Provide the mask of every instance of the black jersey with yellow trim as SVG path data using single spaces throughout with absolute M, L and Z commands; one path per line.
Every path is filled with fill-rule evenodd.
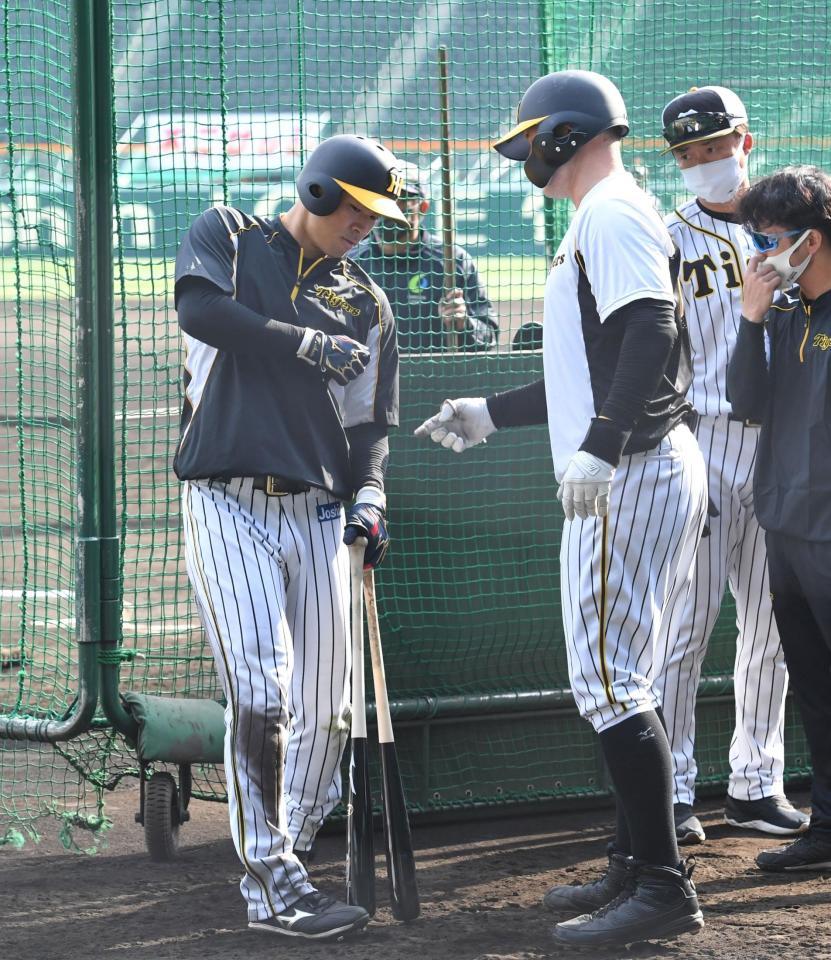
M 280 220 L 252 217 L 230 207 L 216 205 L 197 217 L 181 244 L 176 261 L 176 287 L 185 277 L 201 277 L 258 314 L 292 324 L 348 336 L 369 346 L 372 359 L 363 374 L 345 387 L 336 387 L 325 380 L 318 369 L 295 357 L 283 358 L 263 352 L 220 350 L 185 333 L 184 401 L 179 442 L 173 467 L 180 480 L 275 475 L 290 481 L 324 489 L 343 499 L 353 496 L 346 428 L 366 422 L 395 427 L 398 421 L 398 355 L 393 317 L 385 295 L 362 268 L 351 260 L 322 257 L 310 260 Z
M 754 476 L 754 510 L 762 528 L 811 541 L 831 542 L 831 290 L 812 301 L 801 296 L 797 287 L 777 297 L 763 325 L 769 342 L 769 358 L 765 355 L 762 326 L 743 319 L 728 371 L 728 387 L 736 415 L 762 420 Z

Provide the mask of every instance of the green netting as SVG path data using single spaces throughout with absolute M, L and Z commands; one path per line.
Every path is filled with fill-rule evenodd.
M 626 162 L 640 164 L 659 205 L 667 212 L 684 196 L 672 159 L 659 157 L 659 113 L 666 100 L 693 84 L 722 83 L 735 89 L 747 104 L 756 141 L 751 172 L 759 176 L 787 162 L 823 162 L 827 146 L 829 13 L 827 2 L 715 0 L 277 0 L 113 0 L 113 88 L 99 91 L 111 104 L 114 192 L 116 486 L 123 580 L 123 643 L 135 656 L 121 665 L 121 688 L 193 698 L 219 694 L 182 564 L 177 484 L 169 467 L 178 431 L 182 354 L 171 294 L 175 248 L 194 215 L 219 200 L 271 217 L 291 204 L 298 165 L 321 137 L 352 130 L 377 137 L 423 169 L 434 196 L 426 227 L 440 230 L 437 48 L 446 44 L 450 67 L 452 160 L 456 239 L 475 258 L 500 321 L 499 344 L 487 353 L 411 355 L 402 362 L 402 429 L 393 437 L 389 516 L 396 545 L 378 578 L 392 698 L 408 703 L 451 704 L 450 714 L 430 726 L 414 717 L 402 726 L 402 763 L 412 803 L 424 807 L 598 792 L 606 788 L 589 729 L 559 697 L 567 684 L 558 605 L 556 559 L 560 525 L 543 429 L 499 437 L 459 460 L 411 441 L 411 430 L 443 397 L 524 382 L 540 373 L 540 353 L 512 349 L 522 324 L 540 319 L 547 250 L 568 222 L 566 205 L 546 210 L 517 165 L 501 160 L 488 146 L 508 126 L 527 83 L 546 69 L 595 68 L 618 82 L 629 107 L 633 133 L 625 142 Z M 60 718 L 70 713 L 78 689 L 74 552 L 77 523 L 73 133 L 69 0 L 0 0 L 0 279 L 5 320 L 0 374 L 0 717 Z M 136 769 L 135 757 L 99 712 L 94 731 L 59 747 L 0 740 L 0 838 L 39 830 L 38 820 L 57 815 L 67 827 L 102 825 L 104 789 Z M 699 740 L 704 776 L 724 781 L 729 710 L 704 704 Z M 730 676 L 735 626 L 728 602 L 713 638 L 705 676 Z M 530 705 L 495 722 L 469 698 L 513 695 Z M 221 777 L 211 768 L 197 771 L 196 795 L 222 797 Z M 807 763 L 791 715 L 789 770 L 802 773 Z

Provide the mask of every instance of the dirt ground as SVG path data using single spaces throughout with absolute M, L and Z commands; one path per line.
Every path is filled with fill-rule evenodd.
M 415 827 L 414 833 L 422 906 L 422 917 L 406 926 L 393 921 L 388 906 L 382 853 L 377 860 L 379 911 L 365 932 L 336 944 L 310 944 L 247 930 L 237 885 L 240 871 L 229 837 L 225 805 L 193 801 L 191 822 L 182 828 L 179 860 L 171 864 L 153 864 L 146 855 L 142 829 L 132 821 L 138 803 L 135 786 L 125 786 L 110 797 L 108 811 L 114 822 L 106 850 L 92 857 L 61 852 L 54 842 L 0 850 L 0 955 L 8 960 L 261 960 L 277 956 L 303 960 L 529 960 L 572 956 L 550 940 L 551 919 L 538 904 L 548 885 L 593 876 L 604 861 L 605 840 L 614 820 L 609 808 Z M 752 863 L 756 852 L 777 842 L 721 825 L 721 799 L 715 798 L 701 804 L 708 843 L 696 849 L 695 879 L 708 924 L 702 933 L 670 942 L 637 945 L 628 950 L 578 954 L 608 960 L 617 957 L 738 960 L 831 960 L 831 889 L 828 876 L 804 875 L 781 878 L 760 873 Z M 342 896 L 344 837 L 331 833 L 321 838 L 312 877 L 323 891 Z M 803 793 L 792 798 L 805 810 L 808 797 Z

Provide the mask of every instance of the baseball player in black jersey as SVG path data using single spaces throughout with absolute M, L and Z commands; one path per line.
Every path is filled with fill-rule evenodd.
M 398 420 L 398 358 L 393 318 L 385 295 L 346 254 L 383 218 L 404 219 L 396 203 L 401 182 L 395 157 L 380 144 L 345 134 L 320 143 L 296 180 L 299 201 L 277 221 L 252 217 L 230 207 L 214 206 L 196 219 L 181 245 L 176 262 L 176 304 L 186 348 L 183 415 L 174 469 L 181 481 L 186 566 L 226 698 L 225 769 L 232 836 L 245 871 L 241 883 L 251 927 L 291 936 L 325 940 L 364 927 L 370 918 L 365 910 L 321 896 L 311 885 L 303 862 L 320 825 L 341 797 L 340 762 L 349 731 L 349 542 L 366 537 L 365 564 L 375 567 L 386 551 L 384 478 L 388 456 L 387 430 Z
M 543 347 L 544 379 L 502 394 L 448 401 L 415 432 L 460 453 L 499 429 L 548 422 L 558 494 L 566 516 L 560 548 L 561 601 L 571 686 L 579 711 L 595 728 L 618 798 L 618 821 L 606 875 L 594 883 L 554 887 L 545 894 L 544 906 L 570 917 L 553 929 L 558 942 L 587 947 L 622 944 L 698 931 L 704 924 L 689 869 L 679 857 L 673 820 L 671 755 L 653 682 L 654 657 L 675 605 L 688 589 L 706 509 L 706 478 L 702 456 L 688 427 L 689 341 L 675 302 L 673 269 L 678 259 L 667 230 L 652 203 L 622 166 L 620 141 L 629 128 L 625 105 L 616 87 L 606 77 L 580 70 L 552 73 L 531 85 L 520 103 L 516 126 L 494 146 L 507 158 L 524 161 L 526 176 L 550 198 L 570 199 L 577 210 L 552 262 L 545 289 Z
M 441 240 L 425 231 L 421 223 L 430 206 L 428 189 L 419 169 L 414 163 L 403 163 L 401 167 L 403 182 L 399 205 L 407 219 L 406 225 L 392 219 L 381 222 L 353 255 L 384 290 L 389 299 L 396 319 L 399 347 L 403 351 L 441 350 L 446 344 L 448 332 L 453 330 L 461 350 L 481 350 L 496 345 L 499 321 L 473 260 L 463 247 L 454 245 L 455 287 L 445 295 L 443 249 Z

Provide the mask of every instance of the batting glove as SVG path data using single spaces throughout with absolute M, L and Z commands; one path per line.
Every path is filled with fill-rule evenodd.
M 576 516 L 582 519 L 592 516 L 603 517 L 607 516 L 610 488 L 615 468 L 606 462 L 585 451 L 578 451 L 571 459 L 557 491 L 557 496 L 561 501 L 566 517 L 570 522 Z
M 460 398 L 444 401 L 438 414 L 424 421 L 414 432 L 417 437 L 428 437 L 442 446 L 459 453 L 482 442 L 497 429 L 492 421 L 485 398 Z
M 372 486 L 365 486 L 357 493 L 354 504 L 346 511 L 346 524 L 342 542 L 349 546 L 362 536 L 368 541 L 364 553 L 364 570 L 376 567 L 384 560 L 389 544 L 389 537 L 385 520 L 385 498 L 383 492 Z
M 356 379 L 365 369 L 370 359 L 370 353 L 366 346 L 344 335 L 328 335 L 318 330 L 307 327 L 296 355 L 310 364 L 318 367 L 325 376 L 330 377 L 342 386 Z

